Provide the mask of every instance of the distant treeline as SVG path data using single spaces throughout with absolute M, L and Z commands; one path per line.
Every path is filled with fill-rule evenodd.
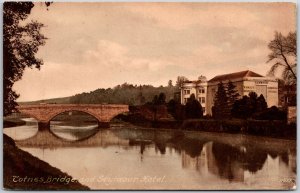
M 69 102 L 73 104 L 97 104 L 99 103 L 116 104 L 141 105 L 152 101 L 154 97 L 160 93 L 164 93 L 167 101 L 174 98 L 174 92 L 178 91 L 178 87 L 172 85 L 166 86 L 155 87 L 151 85 L 136 85 L 125 83 L 124 84 L 115 86 L 114 88 L 110 88 L 104 89 L 103 88 L 87 93 L 76 94 L 75 96 L 70 97 Z

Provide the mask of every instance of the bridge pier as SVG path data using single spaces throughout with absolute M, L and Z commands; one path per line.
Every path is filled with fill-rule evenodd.
M 38 130 L 41 131 L 50 130 L 50 122 L 38 122 Z
M 110 127 L 110 123 L 108 122 L 104 122 L 98 121 L 98 128 L 109 128 Z

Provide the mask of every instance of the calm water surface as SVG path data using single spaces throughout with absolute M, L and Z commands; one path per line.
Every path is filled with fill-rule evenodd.
M 26 119 L 27 125 L 3 129 L 4 133 L 17 140 L 17 145 L 24 150 L 67 173 L 92 189 L 215 189 L 289 189 L 294 188 L 296 177 L 296 142 L 291 140 L 283 140 L 240 135 L 200 132 L 184 132 L 156 129 L 147 129 L 124 123 L 111 123 L 111 129 L 99 130 L 96 125 L 89 125 L 77 127 L 71 126 L 61 126 L 59 122 L 51 122 L 51 131 L 38 132 L 36 122 L 32 119 Z

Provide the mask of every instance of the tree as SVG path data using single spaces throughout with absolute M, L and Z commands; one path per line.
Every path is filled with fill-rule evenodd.
M 251 92 L 247 95 L 249 96 L 243 96 L 243 98 L 236 101 L 235 102 L 231 111 L 231 114 L 233 117 L 245 119 L 254 116 L 254 115 L 264 111 L 267 109 L 267 104 L 263 95 L 260 95 L 258 98 L 257 95 L 255 92 Z
M 158 97 L 158 105 L 162 105 L 166 104 L 166 97 L 165 93 L 160 93 Z
M 271 108 L 267 108 L 264 110 L 260 112 L 255 114 L 254 117 L 255 119 L 264 120 L 286 120 L 287 116 L 287 113 L 284 111 L 279 110 L 276 106 L 272 106 Z
M 274 75 L 278 68 L 283 68 L 282 77 L 286 82 L 288 84 L 296 84 L 296 78 L 297 80 L 296 71 L 297 62 L 296 64 L 297 53 L 297 49 L 296 32 L 290 32 L 287 36 L 283 36 L 280 32 L 275 32 L 275 38 L 268 44 L 269 50 L 270 48 L 271 52 L 268 56 L 268 62 L 274 61 L 275 62 L 272 66 L 269 72 L 270 75 Z
M 176 87 L 178 88 L 182 87 L 182 86 L 185 81 L 189 81 L 188 80 L 186 77 L 182 76 L 178 76 L 177 79 L 176 83 Z
M 218 85 L 218 89 L 216 93 L 214 98 L 213 113 L 213 117 L 218 118 L 225 118 L 229 117 L 230 113 L 230 110 L 228 104 L 228 99 L 226 91 L 223 83 L 221 81 Z
M 238 100 L 240 96 L 237 90 L 236 91 L 236 86 L 229 80 L 228 84 L 227 85 L 227 89 L 228 105 L 230 110 L 232 109 L 234 102 Z
M 139 88 L 139 92 L 137 98 L 138 104 L 140 104 L 140 105 L 145 103 L 146 101 L 145 97 L 143 96 L 142 87 L 140 84 Z
M 36 21 L 32 21 L 26 25 L 20 23 L 26 19 L 27 19 L 34 5 L 32 2 L 5 2 L 3 6 L 3 75 L 3 98 L 4 116 L 8 115 L 13 112 L 18 110 L 16 108 L 17 104 L 16 99 L 20 96 L 12 88 L 16 81 L 20 80 L 26 67 L 34 67 L 38 69 L 43 65 L 43 61 L 35 57 L 39 47 L 45 44 L 46 37 L 39 32 L 44 25 Z M 46 5 L 47 7 L 50 5 L 47 1 Z
M 250 101 L 248 96 L 243 96 L 242 98 L 236 101 L 235 102 L 232 109 L 231 110 L 231 115 L 234 117 L 238 118 L 245 119 L 251 116 L 251 113 L 249 109 L 249 101 Z
M 167 106 L 168 112 L 177 120 L 183 120 L 185 117 L 185 106 L 183 105 L 179 102 L 173 99 L 172 99 L 168 102 Z
M 248 110 L 250 114 L 251 115 L 257 111 L 257 94 L 255 92 L 251 92 L 248 94 L 249 96 L 248 109 L 250 110 Z
M 168 83 L 168 87 L 173 87 L 173 85 L 172 80 L 169 80 Z
M 192 94 L 188 99 L 186 104 L 185 107 L 185 112 L 186 118 L 192 119 L 199 118 L 203 117 L 203 110 L 201 105 L 198 100 L 197 101 L 194 94 Z
M 256 110 L 257 112 L 261 112 L 266 110 L 268 106 L 267 105 L 267 101 L 266 103 L 264 96 L 262 94 L 257 98 L 256 105 Z

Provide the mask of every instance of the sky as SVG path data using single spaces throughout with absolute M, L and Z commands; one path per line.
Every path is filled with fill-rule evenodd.
M 48 39 L 45 45 L 38 50 L 37 57 L 43 59 L 44 63 L 40 70 L 27 68 L 24 72 L 22 79 L 14 84 L 14 90 L 21 95 L 18 101 L 28 101 L 68 96 L 101 88 L 113 87 L 124 82 L 135 84 L 150 84 L 155 86 L 166 85 L 170 79 L 175 84 L 177 76 L 184 76 L 191 80 L 196 80 L 201 74 L 210 79 L 217 75 L 247 70 L 251 70 L 262 75 L 266 75 L 272 63 L 267 63 L 269 51 L 267 45 L 274 37 L 275 31 L 280 31 L 283 35 L 296 30 L 295 4 L 289 3 L 60 3 L 56 2 L 50 5 L 48 12 L 43 3 L 36 3 L 27 21 L 35 20 L 46 25 L 41 31 Z

